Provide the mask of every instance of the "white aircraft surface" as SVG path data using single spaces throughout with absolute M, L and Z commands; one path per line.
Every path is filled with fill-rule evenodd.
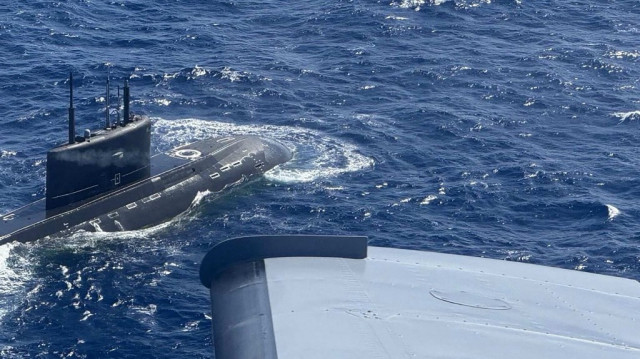
M 215 246 L 203 260 L 200 273 L 202 283 L 211 290 L 215 355 L 217 359 L 277 358 L 281 359 L 306 358 L 338 359 L 343 358 L 563 358 L 640 358 L 640 283 L 634 280 L 516 262 L 410 250 L 368 247 L 366 237 L 314 236 L 261 236 L 230 239 Z

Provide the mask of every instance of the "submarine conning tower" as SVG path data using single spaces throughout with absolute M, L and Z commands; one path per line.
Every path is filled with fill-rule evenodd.
M 129 114 L 130 102 L 128 81 L 124 85 L 124 101 L 122 122 L 110 123 L 108 99 L 106 103 L 106 127 L 93 133 L 89 130 L 85 130 L 84 136 L 75 136 L 75 111 L 73 105 L 73 79 L 70 75 L 69 139 L 68 143 L 52 149 L 47 154 L 46 183 L 46 210 L 48 211 L 68 206 L 114 190 L 131 183 L 150 177 L 150 141 L 151 123 L 148 117 Z

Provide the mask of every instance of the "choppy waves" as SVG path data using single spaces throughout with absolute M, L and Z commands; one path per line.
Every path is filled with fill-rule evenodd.
M 189 212 L 163 225 L 139 231 L 85 233 L 0 248 L 0 357 L 134 357 L 142 352 L 151 357 L 210 357 L 209 295 L 197 281 L 197 265 L 209 245 L 232 236 L 255 233 L 332 233 L 368 235 L 372 244 L 506 259 L 640 279 L 640 227 L 639 96 L 638 5 L 632 1 L 603 2 L 583 1 L 394 0 L 386 2 L 336 1 L 290 2 L 285 9 L 280 2 L 23 2 L 8 0 L 6 14 L 0 14 L 1 84 L 0 125 L 0 207 L 4 213 L 43 196 L 46 151 L 67 137 L 67 77 L 70 70 L 75 74 L 77 128 L 95 128 L 104 121 L 104 77 L 130 80 L 134 110 L 154 117 L 153 151 L 160 151 L 210 136 L 253 134 L 281 140 L 296 153 L 293 161 L 266 173 L 267 180 L 218 201 L 213 194 L 200 193 Z

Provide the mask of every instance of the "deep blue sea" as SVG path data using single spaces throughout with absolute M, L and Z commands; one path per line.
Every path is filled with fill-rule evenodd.
M 198 281 L 199 262 L 212 244 L 239 235 L 288 233 L 365 234 L 373 245 L 453 253 L 548 265 L 640 280 L 640 3 L 636 0 L 387 0 L 383 1 L 167 0 L 5 0 L 0 7 L 0 214 L 9 212 L 44 196 L 46 151 L 67 139 L 68 73 L 75 74 L 77 129 L 99 128 L 104 120 L 106 77 L 110 75 L 113 93 L 126 77 L 130 81 L 134 112 L 148 114 L 154 121 L 152 148 L 155 152 L 214 135 L 252 133 L 280 140 L 296 151 L 294 160 L 268 173 L 264 178 L 214 201 L 206 198 L 178 219 L 153 228 L 133 232 L 87 234 L 0 247 L 0 358 L 213 358 L 208 291 Z

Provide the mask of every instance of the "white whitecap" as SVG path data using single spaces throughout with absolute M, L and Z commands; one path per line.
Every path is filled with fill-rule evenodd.
M 344 190 L 344 187 L 342 186 L 327 186 L 323 188 L 328 191 L 339 191 Z
M 172 101 L 164 98 L 155 98 L 157 99 L 153 99 L 153 102 L 158 105 L 161 106 L 168 106 L 170 105 Z
M 403 17 L 394 15 L 389 15 L 384 18 L 386 19 L 397 20 L 401 21 L 409 19 L 407 17 Z
M 141 313 L 149 315 L 154 315 L 157 311 L 157 306 L 154 304 L 149 304 L 148 306 L 144 307 L 132 307 L 132 309 L 136 310 Z
M 634 59 L 640 57 L 640 53 L 638 50 L 630 51 L 618 50 L 614 50 L 616 51 L 610 51 L 605 55 L 607 56 L 618 59 L 629 58 Z
M 191 76 L 189 76 L 189 79 L 193 79 L 194 78 L 203 76 L 207 74 L 208 72 L 209 71 L 204 68 L 200 67 L 196 64 L 194 68 L 193 68 L 191 72 Z
M 613 116 L 618 118 L 620 119 L 619 123 L 622 123 L 626 121 L 629 121 L 640 118 L 640 110 L 635 110 L 637 111 L 621 112 L 617 112 L 612 114 Z
M 416 11 L 420 11 L 422 6 L 427 5 L 439 6 L 448 2 L 453 2 L 457 7 L 465 9 L 478 7 L 484 4 L 491 4 L 493 0 L 401 0 L 397 1 L 393 1 L 389 4 L 392 6 L 397 6 L 401 8 L 412 9 Z M 520 4 L 522 0 L 516 0 L 516 4 Z
M 1 150 L 0 153 L 0 157 L 2 158 L 14 156 L 18 153 L 16 151 L 6 150 Z
M 610 221 L 612 220 L 620 214 L 620 210 L 614 206 L 609 204 L 606 204 L 606 206 L 608 210 L 608 220 Z
M 374 160 L 361 154 L 356 146 L 340 139 L 333 138 L 315 130 L 296 127 L 268 125 L 236 125 L 231 123 L 214 121 L 207 121 L 193 118 L 174 120 L 167 120 L 160 118 L 154 118 L 155 123 L 153 128 L 155 145 L 158 150 L 163 152 L 180 145 L 210 137 L 242 135 L 257 135 L 275 139 L 294 151 L 294 159 L 267 172 L 265 177 L 273 181 L 285 183 L 304 183 L 337 176 L 342 174 L 359 171 L 374 166 Z
M 234 70 L 233 70 L 229 67 L 225 67 L 221 70 L 220 74 L 221 78 L 229 80 L 230 82 L 234 82 L 242 79 L 246 77 L 246 75 L 238 71 Z
M 431 203 L 434 200 L 438 198 L 436 195 L 429 195 L 423 199 L 420 203 L 420 205 L 427 205 Z

